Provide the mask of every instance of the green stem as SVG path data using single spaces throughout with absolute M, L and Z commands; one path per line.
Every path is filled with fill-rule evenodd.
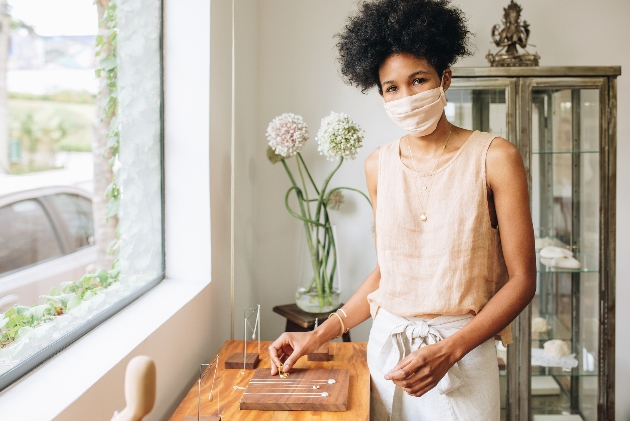
M 325 225 L 317 221 L 301 215 L 292 210 L 289 204 L 289 197 L 291 192 L 295 190 L 301 208 L 301 212 L 304 213 L 304 208 L 303 204 L 304 200 L 300 187 L 294 186 L 290 187 L 285 196 L 285 206 L 287 210 L 290 214 L 296 218 L 301 220 L 306 223 L 311 224 L 318 226 L 324 227 Z
M 296 160 L 298 169 L 302 183 L 304 196 L 306 202 L 310 202 L 309 196 L 308 195 L 308 191 L 303 174 L 300 162 L 299 160 Z M 307 204 L 306 208 L 308 217 L 310 219 L 311 217 L 310 206 Z
M 332 250 L 333 255 L 332 266 L 330 273 L 329 280 L 330 285 L 329 288 L 332 292 L 337 262 L 336 244 L 332 227 L 330 223 L 330 220 L 327 209 L 324 209 L 329 241 L 329 247 L 327 253 L 327 260 Z
M 322 254 L 321 271 L 321 277 L 324 289 L 324 293 L 326 298 L 330 298 L 330 289 L 328 279 L 327 271 L 327 267 L 328 263 L 326 250 L 327 246 L 327 237 L 325 235 L 324 244 L 320 245 Z M 320 308 L 322 308 L 324 303 L 324 297 L 320 297 Z
M 337 165 L 327 177 L 325 180 L 320 193 L 316 212 L 315 220 L 319 221 L 322 207 L 324 200 L 324 196 L 328 185 L 330 181 L 333 176 L 343 163 L 344 158 L 341 156 Z
M 316 284 L 318 288 L 318 295 L 321 296 L 321 282 L 319 274 L 319 260 L 318 251 L 313 246 L 313 245 L 309 223 L 305 216 L 304 205 L 301 193 L 289 168 L 284 159 L 281 160 L 281 161 L 293 185 L 293 187 L 289 189 L 285 198 L 285 203 L 289 212 L 299 219 L 303 220 L 307 238 L 307 242 L 311 256 L 311 262 Z M 292 189 L 295 189 L 297 194 L 301 212 L 301 216 L 294 213 L 288 206 L 288 197 Z
M 328 203 L 328 201 L 332 193 L 339 190 L 348 190 L 353 191 L 359 193 L 367 200 L 372 208 L 372 204 L 370 199 L 365 193 L 360 190 L 354 188 L 344 187 L 336 187 L 338 188 L 331 189 L 326 198 L 325 202 Z
M 301 153 L 298 152 L 297 155 L 298 159 L 302 162 L 302 166 L 303 165 L 308 177 L 310 180 L 314 189 L 315 190 L 317 195 L 319 195 L 319 191 L 305 163 L 301 154 Z

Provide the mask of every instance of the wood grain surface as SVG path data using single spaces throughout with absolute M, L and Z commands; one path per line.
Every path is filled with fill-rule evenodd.
M 344 420 L 369 421 L 370 380 L 366 357 L 366 343 L 362 342 L 329 343 L 330 351 L 334 356 L 333 361 L 323 362 L 309 362 L 304 356 L 295 364 L 293 368 L 347 369 L 349 373 L 349 382 L 346 412 L 304 411 L 275 411 L 239 410 L 239 402 L 255 371 L 249 370 L 243 375 L 240 370 L 227 370 L 222 367 L 226 358 L 242 349 L 243 341 L 226 341 L 219 351 L 219 368 L 212 402 L 208 398 L 211 382 L 206 381 L 201 387 L 201 416 L 215 416 L 219 413 L 224 421 L 301 421 L 305 420 L 322 421 L 339 421 Z M 187 395 L 168 421 L 183 421 L 185 417 L 197 417 L 198 385 L 195 381 Z M 272 342 L 261 342 L 260 368 L 270 368 L 270 363 L 267 348 Z M 191 365 L 190 372 L 197 372 L 199 368 Z M 217 412 L 218 397 L 221 405 Z M 234 385 L 243 389 L 233 389 Z

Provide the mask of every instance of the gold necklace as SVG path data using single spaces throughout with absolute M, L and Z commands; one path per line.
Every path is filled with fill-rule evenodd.
M 415 185 L 417 194 L 422 208 L 422 213 L 420 217 L 422 222 L 426 222 L 428 218 L 426 214 L 426 207 L 428 204 L 433 183 L 433 178 L 434 172 L 444 152 L 450 138 L 452 131 L 452 124 L 449 123 L 449 133 L 440 153 L 435 162 L 433 166 L 429 175 L 431 182 L 429 187 L 425 184 L 418 172 L 410 145 L 409 139 L 407 137 L 407 141 L 409 152 L 411 157 L 412 163 L 416 176 L 421 178 L 421 180 L 423 191 L 428 189 L 426 202 L 423 204 L 420 194 L 417 189 L 417 184 Z

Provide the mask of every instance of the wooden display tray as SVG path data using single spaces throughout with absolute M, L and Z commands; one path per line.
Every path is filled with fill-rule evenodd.
M 259 363 L 259 353 L 247 353 L 246 356 L 245 367 L 243 361 L 243 352 L 240 353 L 235 353 L 231 355 L 225 360 L 224 367 L 226 369 L 242 369 L 251 370 L 256 369 Z
M 307 421 L 314 420 L 337 421 L 369 421 L 369 407 L 370 378 L 366 358 L 366 342 L 330 342 L 329 347 L 334 359 L 328 362 L 311 362 L 305 357 L 299 359 L 294 365 L 294 369 L 327 369 L 349 370 L 349 382 L 346 412 L 294 411 L 275 411 L 241 410 L 239 403 L 247 385 L 254 374 L 256 370 L 248 370 L 243 373 L 242 367 L 238 370 L 224 369 L 224 361 L 229 356 L 240 351 L 242 359 L 243 341 L 226 341 L 218 352 L 219 356 L 219 366 L 214 389 L 214 401 L 209 401 L 208 396 L 212 382 L 206 381 L 199 390 L 198 379 L 198 366 L 191 363 L 190 375 L 191 381 L 189 392 L 170 417 L 168 421 L 181 421 L 189 417 L 197 421 L 199 394 L 201 390 L 201 418 L 220 415 L 223 421 Z M 260 362 L 259 367 L 269 369 L 271 364 L 266 349 L 272 343 L 264 340 L 261 344 Z M 220 409 L 217 413 L 218 399 L 220 395 Z
M 269 368 L 262 368 L 256 370 L 241 399 L 240 404 L 240 410 L 289 411 L 320 411 L 333 412 L 346 411 L 348 397 L 349 379 L 349 370 L 323 369 L 292 369 L 288 378 L 281 379 L 277 376 L 271 376 Z M 296 381 L 308 387 L 302 388 L 297 388 L 293 386 Z M 311 393 L 312 397 L 300 395 L 290 393 Z M 319 389 L 307 388 L 315 383 L 319 385 Z M 274 384 L 255 384 L 259 382 L 272 381 Z M 335 383 L 331 384 L 327 383 L 327 379 L 334 379 Z M 327 392 L 327 396 L 316 396 Z

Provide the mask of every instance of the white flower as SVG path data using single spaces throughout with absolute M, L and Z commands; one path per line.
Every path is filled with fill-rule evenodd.
M 285 158 L 291 157 L 300 151 L 304 144 L 308 139 L 308 133 L 306 124 L 301 116 L 290 113 L 284 113 L 271 121 L 267 129 L 266 135 L 269 142 L 269 146 L 274 150 L 276 154 L 280 155 Z
M 339 157 L 351 159 L 355 158 L 358 150 L 362 145 L 364 134 L 363 130 L 346 114 L 332 112 L 329 116 L 323 118 L 319 131 L 316 138 L 319 145 L 318 150 L 322 155 L 326 155 L 329 160 Z

